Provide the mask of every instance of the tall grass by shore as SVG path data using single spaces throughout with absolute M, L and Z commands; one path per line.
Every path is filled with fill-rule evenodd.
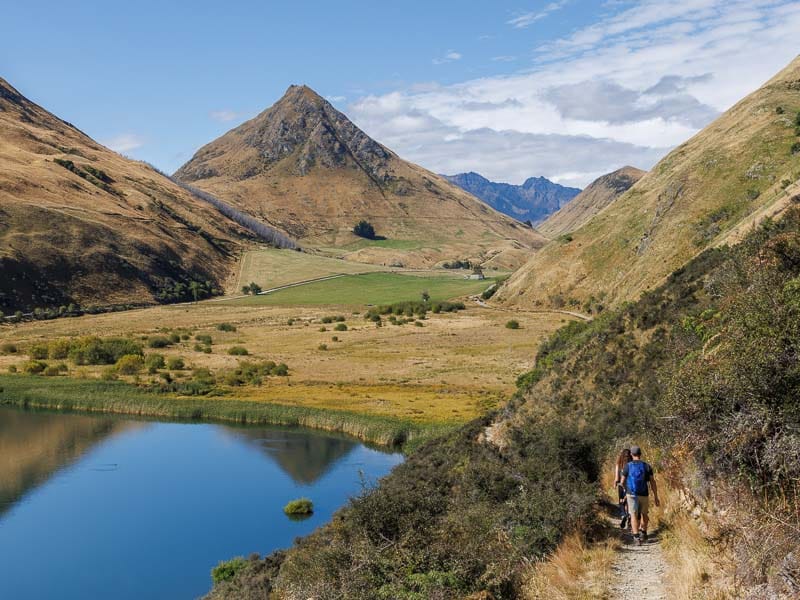
M 403 420 L 348 412 L 252 401 L 244 401 L 229 397 L 182 397 L 145 391 L 125 382 L 74 379 L 65 377 L 49 378 L 21 375 L 0 375 L 0 405 L 73 411 L 98 412 L 175 419 L 219 421 L 246 424 L 298 426 L 345 433 L 363 441 L 386 446 L 401 447 L 407 452 L 420 443 L 449 429 L 447 425 L 436 424 L 422 425 Z

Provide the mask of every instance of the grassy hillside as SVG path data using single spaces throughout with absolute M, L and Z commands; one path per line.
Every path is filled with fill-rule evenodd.
M 530 306 L 534 304 L 604 306 L 638 298 L 641 292 L 655 287 L 674 270 L 704 249 L 724 241 L 729 233 L 752 214 L 783 210 L 800 191 L 796 183 L 800 177 L 800 153 L 797 149 L 800 105 L 800 63 L 799 57 L 761 88 L 737 104 L 704 130 L 674 150 L 628 191 L 582 227 L 552 242 L 511 278 L 497 295 L 498 300 L 511 305 Z
M 294 306 L 317 305 L 352 305 L 361 306 L 369 304 L 377 305 L 410 300 L 419 300 L 423 292 L 427 291 L 433 301 L 449 299 L 482 292 L 494 283 L 494 279 L 476 280 L 469 280 L 460 275 L 456 276 L 447 275 L 420 277 L 408 274 L 392 273 L 368 273 L 359 275 L 351 275 L 284 289 L 267 294 L 238 299 L 229 302 L 242 305 L 275 305 Z
M 627 166 L 602 176 L 593 182 L 565 205 L 536 227 L 537 231 L 552 239 L 578 229 L 629 189 L 640 179 L 644 176 L 645 172 L 633 167 Z
M 519 379 L 519 391 L 506 408 L 418 449 L 402 466 L 339 512 L 331 523 L 296 544 L 291 550 L 262 560 L 250 559 L 231 579 L 216 585 L 209 598 L 253 597 L 275 591 L 283 598 L 458 598 L 484 591 L 496 598 L 517 598 L 530 561 L 551 552 L 565 534 L 588 519 L 599 492 L 600 469 L 606 456 L 624 442 L 646 443 L 654 449 L 650 456 L 663 480 L 700 506 L 714 505 L 706 535 L 715 536 L 722 567 L 717 581 L 697 573 L 698 593 L 707 585 L 716 598 L 743 597 L 749 590 L 790 595 L 797 592 L 781 569 L 790 569 L 798 521 L 800 424 L 800 211 L 792 211 L 778 223 L 768 221 L 734 248 L 709 249 L 670 276 L 660 288 L 593 321 L 570 323 L 539 348 L 535 369 Z M 768 547 L 755 541 L 768 534 Z
M 83 306 L 156 302 L 160 300 L 189 299 L 188 288 L 192 281 L 203 284 L 205 292 L 222 287 L 233 270 L 239 251 L 252 234 L 224 216 L 210 204 L 190 194 L 148 166 L 116 154 L 21 95 L 0 78 L 0 273 L 0 309 L 6 313 L 40 307 L 57 307 L 75 303 Z
M 291 86 L 275 105 L 198 150 L 194 157 L 176 172 L 176 177 L 210 192 L 254 216 L 263 217 L 295 238 L 304 246 L 352 250 L 347 258 L 361 262 L 412 267 L 430 266 L 439 261 L 470 258 L 483 262 L 499 254 L 506 256 L 506 266 L 518 266 L 526 253 L 541 246 L 546 240 L 530 228 L 498 212 L 440 176 L 405 161 L 369 137 L 320 96 L 306 86 Z M 362 219 L 367 219 L 387 242 L 353 248 L 361 240 L 352 233 L 353 226 Z

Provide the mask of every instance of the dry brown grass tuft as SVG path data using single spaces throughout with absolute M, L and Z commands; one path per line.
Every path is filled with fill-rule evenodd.
M 575 532 L 566 537 L 554 554 L 546 560 L 532 566 L 524 583 L 521 596 L 527 600 L 577 600 L 603 598 L 607 597 L 614 578 L 612 566 L 616 557 L 619 542 L 613 536 L 596 543 L 587 543 L 579 532 Z

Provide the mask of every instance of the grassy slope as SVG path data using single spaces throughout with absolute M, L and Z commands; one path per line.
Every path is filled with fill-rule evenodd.
M 551 552 L 564 535 L 591 513 L 600 485 L 600 470 L 608 451 L 624 441 L 649 442 L 651 460 L 663 477 L 701 503 L 709 493 L 714 504 L 736 518 L 712 526 L 724 526 L 725 544 L 738 559 L 738 586 L 726 593 L 741 598 L 750 587 L 766 584 L 778 592 L 787 580 L 780 577 L 781 561 L 796 544 L 791 532 L 796 527 L 798 462 L 789 460 L 800 448 L 799 361 L 800 330 L 800 213 L 791 213 L 780 225 L 761 228 L 736 248 L 707 251 L 673 274 L 661 288 L 592 322 L 569 324 L 540 349 L 535 370 L 520 380 L 520 392 L 506 409 L 422 447 L 375 488 L 338 513 L 332 523 L 302 540 L 289 552 L 263 562 L 252 559 L 232 582 L 218 586 L 210 597 L 223 598 L 273 589 L 286 598 L 326 597 L 371 598 L 460 598 L 474 592 L 489 591 L 497 599 L 518 597 L 528 561 Z M 763 516 L 772 509 L 790 520 L 788 528 Z M 773 541 L 767 550 L 755 539 L 765 534 Z
M 450 276 L 432 277 L 418 277 L 393 273 L 372 273 L 360 275 L 353 275 L 281 290 L 268 294 L 239 299 L 231 302 L 244 305 L 349 305 L 388 304 L 393 302 L 419 299 L 423 291 L 427 290 L 433 300 L 445 300 L 470 294 L 480 293 L 491 285 L 494 280 L 488 279 L 482 281 L 468 280 Z
M 694 137 L 674 150 L 626 193 L 571 235 L 571 241 L 555 240 L 535 255 L 527 265 L 518 271 L 498 293 L 497 299 L 508 304 L 528 306 L 534 303 L 558 303 L 573 299 L 583 304 L 593 296 L 601 298 L 606 305 L 637 298 L 642 291 L 655 287 L 670 273 L 706 247 L 714 245 L 747 216 L 766 206 L 786 201 L 790 193 L 784 188 L 800 178 L 800 153 L 792 155 L 790 148 L 797 140 L 795 118 L 800 108 L 800 61 L 799 57 L 763 87 L 740 102 Z

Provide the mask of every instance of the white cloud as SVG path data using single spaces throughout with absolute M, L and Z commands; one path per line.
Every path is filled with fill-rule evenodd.
M 213 120 L 225 123 L 236 120 L 242 116 L 242 114 L 232 110 L 228 109 L 222 109 L 220 110 L 212 111 L 208 114 Z
M 538 21 L 542 20 L 552 13 L 561 9 L 567 4 L 567 0 L 559 0 L 548 4 L 542 9 L 538 11 L 527 12 L 509 20 L 507 23 L 508 24 L 515 28 L 526 28 Z
M 351 105 L 349 113 L 365 131 L 403 156 L 434 171 L 448 173 L 472 170 L 514 184 L 534 175 L 563 178 L 568 183 L 584 185 L 597 175 L 627 164 L 649 169 L 658 159 L 784 67 L 798 52 L 790 42 L 800 30 L 800 2 L 785 0 L 687 0 L 671 3 L 654 0 L 621 3 L 623 10 L 539 48 L 526 70 L 512 75 L 484 77 L 452 85 L 419 84 L 384 95 L 362 97 Z
M 346 101 L 347 98 L 344 96 L 326 96 L 326 98 L 329 102 L 336 103 L 340 103 Z
M 495 56 L 491 58 L 492 61 L 497 62 L 512 62 L 518 59 L 517 58 L 516 56 L 506 55 L 498 55 L 500 56 Z
M 462 54 L 458 52 L 452 50 L 448 50 L 443 57 L 438 58 L 434 58 L 432 61 L 434 65 L 439 65 L 459 60 L 462 58 Z
M 120 153 L 125 153 L 143 146 L 145 142 L 143 138 L 137 134 L 125 133 L 101 141 L 102 144 L 114 151 Z

